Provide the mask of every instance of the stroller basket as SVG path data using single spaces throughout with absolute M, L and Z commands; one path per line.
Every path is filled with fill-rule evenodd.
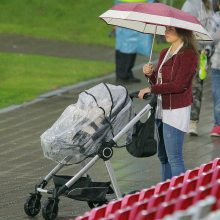
M 111 187 L 110 186 L 111 182 L 92 182 L 90 178 L 88 177 L 82 177 L 74 183 L 65 193 L 64 196 L 68 197 L 69 198 L 81 201 L 91 201 L 95 202 L 104 201 L 106 200 L 106 194 L 112 194 L 114 193 Z M 72 178 L 74 178 L 72 176 L 54 175 L 53 178 L 54 184 L 56 188 L 61 187 Z

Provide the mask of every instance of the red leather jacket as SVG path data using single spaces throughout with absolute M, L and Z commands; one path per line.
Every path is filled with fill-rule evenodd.
M 191 105 L 193 101 L 192 92 L 192 79 L 196 72 L 198 63 L 198 58 L 193 49 L 186 48 L 182 48 L 176 55 L 174 55 L 164 63 L 161 70 L 162 74 L 162 84 L 157 84 L 157 78 L 158 70 L 168 49 L 165 49 L 161 51 L 158 63 L 156 68 L 152 74 L 149 78 L 151 85 L 151 92 L 157 94 L 162 94 L 162 109 L 173 109 L 185 107 Z

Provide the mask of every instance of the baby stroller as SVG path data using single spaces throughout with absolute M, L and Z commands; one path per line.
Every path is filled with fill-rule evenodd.
M 46 193 L 51 195 L 42 207 L 42 214 L 45 220 L 52 220 L 56 218 L 58 214 L 58 205 L 60 196 L 65 196 L 69 198 L 87 202 L 90 208 L 102 205 L 108 202 L 107 195 L 115 193 L 116 198 L 121 198 L 122 196 L 118 186 L 110 160 L 113 154 L 113 147 L 119 147 L 118 141 L 122 147 L 132 143 L 132 138 L 134 135 L 134 125 L 145 115 L 155 107 L 155 98 L 151 99 L 150 103 L 148 104 L 135 116 L 132 106 L 132 98 L 137 97 L 138 93 L 134 93 L 129 96 L 125 87 L 102 83 L 90 89 L 80 93 L 77 103 L 68 106 L 51 128 L 44 132 L 41 136 L 41 143 L 45 157 L 57 162 L 56 166 L 40 183 L 35 186 L 35 192 L 30 194 L 24 205 L 24 210 L 27 215 L 33 217 L 39 213 L 41 208 L 41 201 L 42 193 Z M 99 159 L 104 160 L 111 182 L 95 182 L 91 180 L 90 176 L 86 175 L 89 170 Z M 73 164 L 77 164 L 84 163 L 83 168 L 73 176 L 56 175 L 65 165 Z M 54 183 L 54 189 L 48 189 L 45 188 L 51 179 Z M 90 161 L 85 165 L 86 159 Z

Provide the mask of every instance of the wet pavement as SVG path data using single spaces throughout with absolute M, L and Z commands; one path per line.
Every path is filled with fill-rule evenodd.
M 114 61 L 114 49 L 108 46 L 75 44 L 71 42 L 65 42 L 57 40 L 46 39 L 30 37 L 21 35 L 13 34 L 4 34 L 0 33 L 0 51 L 3 52 L 30 54 L 50 56 L 55 56 L 57 57 L 70 58 L 87 60 L 110 61 Z
M 33 192 L 35 184 L 42 178 L 55 166 L 54 162 L 44 158 L 42 152 L 40 144 L 40 136 L 44 131 L 50 127 L 68 105 L 76 102 L 79 92 L 89 88 L 96 84 L 88 84 L 90 85 L 75 89 L 61 95 L 52 97 L 28 106 L 5 113 L 0 114 L 0 211 L 0 220 L 17 220 L 30 219 L 24 214 L 23 205 L 26 197 L 28 196 L 29 192 Z M 134 158 L 127 153 L 125 149 L 115 149 L 113 158 L 111 159 L 121 191 L 125 193 L 133 190 L 145 188 L 155 184 L 160 180 L 160 173 L 159 162 L 156 156 L 148 158 L 140 159 Z M 212 114 L 212 104 L 210 79 L 206 80 L 201 115 L 201 119 L 199 125 L 199 137 L 194 137 L 186 136 L 184 147 L 184 151 L 186 166 L 189 169 L 198 166 L 202 163 L 207 162 L 220 155 L 220 138 L 210 138 L 209 134 L 212 124 L 213 119 Z M 83 213 L 89 209 L 86 203 L 73 200 L 62 197 L 59 204 L 59 220 L 70 219 L 70 216 L 76 216 Z M 90 171 L 91 178 L 98 181 L 108 181 L 109 179 L 104 163 L 99 160 Z M 132 84 L 126 86 L 130 92 L 138 90 L 146 85 L 146 80 L 142 75 L 141 70 L 137 70 L 136 75 L 143 80 L 141 84 Z M 60 173 L 70 175 L 74 175 L 80 168 L 79 164 L 65 167 Z M 145 103 L 137 99 L 134 103 L 137 110 L 141 108 Z M 115 84 L 114 77 L 105 81 L 105 82 Z M 41 213 L 34 219 L 39 220 L 43 220 Z M 45 194 L 42 199 L 43 202 L 47 197 Z

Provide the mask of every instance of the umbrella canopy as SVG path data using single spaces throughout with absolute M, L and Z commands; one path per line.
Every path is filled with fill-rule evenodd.
M 120 4 L 113 7 L 109 10 L 104 13 L 100 16 L 107 24 L 123 27 L 135 30 L 144 33 L 151 33 L 161 35 L 165 35 L 165 27 L 168 26 L 176 27 L 193 31 L 194 34 L 197 40 L 208 41 L 212 41 L 212 38 L 206 30 L 198 20 L 197 18 L 187 13 L 167 5 L 160 3 L 127 3 L 123 4 Z

